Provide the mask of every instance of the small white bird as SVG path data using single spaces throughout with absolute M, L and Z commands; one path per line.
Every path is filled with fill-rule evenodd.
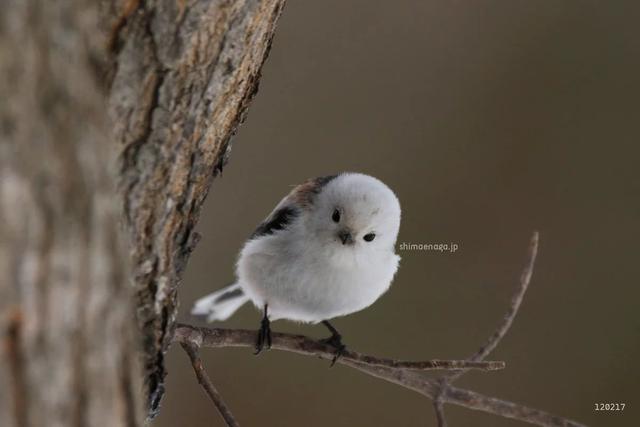
M 256 345 L 256 353 L 271 346 L 270 320 L 285 319 L 294 321 L 314 323 L 322 322 L 333 334 L 325 341 L 336 347 L 336 358 L 345 350 L 340 334 L 327 320 L 364 309 L 372 304 L 388 289 L 397 270 L 400 258 L 395 252 L 395 244 L 399 231 L 401 211 L 399 202 L 392 190 L 377 178 L 357 173 L 344 173 L 337 175 L 311 179 L 293 189 L 254 232 L 244 246 L 237 261 L 237 283 L 197 300 L 191 314 L 207 317 L 208 321 L 225 320 L 249 300 L 264 313 Z

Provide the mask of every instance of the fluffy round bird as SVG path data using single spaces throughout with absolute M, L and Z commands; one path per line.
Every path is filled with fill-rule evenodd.
M 280 319 L 312 323 L 322 322 L 331 332 L 331 337 L 325 340 L 336 348 L 336 359 L 345 349 L 339 332 L 329 323 L 329 319 L 360 311 L 375 302 L 390 286 L 398 267 L 400 258 L 395 252 L 395 243 L 399 232 L 401 212 L 399 200 L 389 187 L 374 177 L 358 173 L 343 173 L 311 179 L 293 189 L 258 227 L 245 244 L 239 256 L 236 270 L 237 282 L 196 301 L 191 314 L 206 317 L 208 321 L 225 320 L 249 300 L 264 313 L 256 344 L 256 353 L 271 346 L 270 321 Z

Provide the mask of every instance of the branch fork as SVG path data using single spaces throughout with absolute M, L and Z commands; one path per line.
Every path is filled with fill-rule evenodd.
M 437 421 L 439 427 L 447 427 L 444 404 L 453 404 L 541 426 L 561 427 L 585 427 L 579 423 L 535 409 L 453 386 L 453 382 L 470 370 L 494 371 L 505 368 L 505 362 L 484 360 L 497 346 L 508 331 L 518 311 L 530 282 L 538 248 L 538 233 L 534 232 L 529 247 L 526 263 L 508 310 L 502 322 L 481 348 L 465 360 L 441 360 L 409 361 L 384 358 L 346 350 L 336 362 L 420 393 L 432 400 Z M 180 343 L 189 356 L 200 384 L 215 405 L 228 426 L 238 425 L 204 370 L 198 351 L 200 347 L 220 348 L 225 347 L 254 347 L 256 331 L 237 329 L 207 328 L 178 323 L 172 341 Z M 331 361 L 334 357 L 335 349 L 327 343 L 301 335 L 272 333 L 272 348 Z M 426 378 L 424 371 L 445 371 L 443 375 L 436 378 Z

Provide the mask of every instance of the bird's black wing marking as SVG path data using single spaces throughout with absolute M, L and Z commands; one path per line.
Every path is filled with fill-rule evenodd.
M 261 236 L 273 234 L 277 231 L 285 229 L 298 215 L 298 210 L 290 206 L 284 206 L 277 210 L 271 215 L 261 224 L 258 227 L 249 238 L 254 239 Z
M 290 194 L 283 199 L 280 203 L 281 207 L 276 209 L 254 232 L 250 238 L 253 239 L 261 236 L 273 234 L 277 231 L 285 229 L 301 213 L 300 209 L 304 209 L 313 203 L 315 198 L 326 185 L 339 175 L 330 175 L 311 179 L 293 189 Z
M 237 288 L 224 293 L 222 295 L 218 296 L 214 302 L 215 304 L 231 299 L 238 297 L 243 295 L 244 291 L 240 288 Z

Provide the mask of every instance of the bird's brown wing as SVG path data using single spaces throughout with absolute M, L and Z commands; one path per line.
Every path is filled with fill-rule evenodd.
M 277 231 L 286 229 L 301 212 L 312 204 L 316 195 L 320 193 L 321 189 L 331 181 L 337 177 L 337 175 L 319 177 L 310 179 L 292 189 L 290 193 L 284 197 L 271 213 L 256 229 L 250 237 L 253 239 L 261 236 L 273 234 Z

